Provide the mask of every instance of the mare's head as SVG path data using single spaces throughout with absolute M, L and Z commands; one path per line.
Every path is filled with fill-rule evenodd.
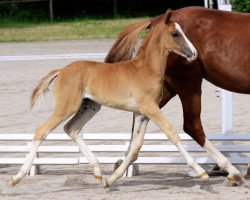
M 154 35 L 155 31 L 159 31 L 158 32 L 162 38 L 161 42 L 163 46 L 167 51 L 176 53 L 177 54 L 184 57 L 189 61 L 192 61 L 196 59 L 198 54 L 197 51 L 193 45 L 188 39 L 185 35 L 181 28 L 179 24 L 170 20 L 172 15 L 172 11 L 168 10 L 165 15 L 163 21 L 155 26 L 155 30 L 153 31 L 154 27 L 150 27 L 149 33 L 152 31 Z

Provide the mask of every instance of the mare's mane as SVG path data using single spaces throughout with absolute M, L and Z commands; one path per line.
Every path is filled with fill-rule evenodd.
M 134 52 L 136 52 L 138 45 L 138 36 L 139 32 L 145 29 L 151 24 L 151 20 L 145 20 L 147 21 L 138 22 L 128 26 L 125 30 L 122 31 L 108 53 L 104 61 L 104 62 L 108 63 L 112 63 L 129 60 L 132 58 Z

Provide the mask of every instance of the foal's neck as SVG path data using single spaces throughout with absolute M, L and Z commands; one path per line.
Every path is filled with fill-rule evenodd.
M 151 30 L 144 40 L 136 57 L 135 60 L 139 61 L 139 65 L 143 67 L 147 67 L 156 74 L 161 77 L 163 77 L 165 72 L 167 61 L 168 51 L 164 48 L 163 43 L 164 37 L 162 37 L 162 33 L 159 33 L 159 31 Z

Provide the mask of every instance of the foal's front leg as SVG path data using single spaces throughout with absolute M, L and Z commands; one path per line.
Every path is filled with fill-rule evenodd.
M 79 110 L 72 118 L 64 127 L 65 131 L 78 146 L 80 150 L 84 155 L 93 169 L 93 172 L 95 177 L 98 182 L 102 182 L 102 176 L 101 171 L 98 160 L 96 157 L 88 147 L 81 137 L 79 133 L 84 125 L 101 109 L 101 105 L 92 101 L 88 99 L 84 99 Z
M 176 146 L 187 162 L 187 164 L 195 170 L 201 178 L 208 178 L 208 176 L 205 170 L 198 165 L 193 158 L 185 149 L 182 143 L 178 134 L 172 127 L 165 118 L 157 104 L 152 104 L 150 105 L 146 105 L 141 107 L 140 112 L 144 115 L 151 119 L 158 127 L 162 129 L 162 130 L 166 135 L 171 142 Z

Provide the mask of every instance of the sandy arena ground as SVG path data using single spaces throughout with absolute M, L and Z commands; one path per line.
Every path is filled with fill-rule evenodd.
M 44 166 L 42 175 L 24 178 L 16 187 L 11 188 L 8 184 L 9 178 L 19 170 L 20 166 L 0 166 L 0 199 L 66 199 L 89 199 L 93 200 L 116 199 L 208 199 L 236 199 L 241 200 L 250 199 L 250 179 L 246 177 L 246 182 L 243 186 L 231 188 L 224 185 L 225 177 L 212 177 L 207 180 L 202 180 L 188 176 L 189 167 L 185 166 L 159 165 L 154 165 L 140 166 L 140 176 L 129 178 L 122 178 L 109 189 L 104 189 L 97 184 L 92 176 L 91 170 L 88 165 L 80 165 L 78 166 Z M 40 109 L 29 113 L 29 100 L 31 92 L 41 78 L 53 69 L 57 69 L 66 65 L 76 59 L 61 59 L 56 60 L 16 61 L 0 61 L 0 105 L 1 109 L 0 118 L 0 134 L 9 133 L 34 133 L 35 127 L 41 122 L 47 118 L 52 108 L 52 92 L 49 93 L 45 105 Z M 91 41 L 69 41 L 47 42 L 21 43 L 4 43 L 0 44 L 0 56 L 33 55 L 66 54 L 93 53 L 106 53 L 112 44 L 113 40 L 93 40 Z M 85 132 L 130 132 L 131 126 L 132 113 L 107 108 L 104 107 L 86 126 L 83 130 Z M 220 98 L 216 97 L 215 91 L 216 87 L 205 81 L 203 82 L 202 113 L 202 119 L 205 132 L 220 132 Z M 250 116 L 250 95 L 233 94 L 234 114 L 234 132 L 245 133 L 249 132 L 250 128 L 249 120 Z M 169 104 L 162 109 L 165 115 L 178 132 L 183 132 L 182 127 L 183 122 L 181 105 L 179 100 L 176 96 Z M 103 174 L 107 176 L 112 174 L 113 165 L 102 165 Z M 159 128 L 150 122 L 147 132 L 160 132 Z M 64 132 L 61 124 L 54 132 Z M 7 156 L 0 154 L 0 156 Z

